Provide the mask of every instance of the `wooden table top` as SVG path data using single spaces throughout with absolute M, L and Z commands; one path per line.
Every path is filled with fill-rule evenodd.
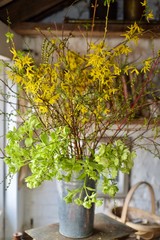
M 122 238 L 129 239 L 128 236 L 133 236 L 134 232 L 134 230 L 126 225 L 121 223 L 102 213 L 99 213 L 95 215 L 94 229 L 94 234 L 84 239 L 87 240 L 109 240 Z M 26 238 L 26 240 L 32 239 L 37 240 L 65 240 L 67 239 L 70 240 L 74 239 L 65 237 L 59 233 L 59 225 L 58 223 L 56 224 L 52 224 L 47 226 L 31 229 L 25 231 L 26 235 L 27 236 L 31 238 Z

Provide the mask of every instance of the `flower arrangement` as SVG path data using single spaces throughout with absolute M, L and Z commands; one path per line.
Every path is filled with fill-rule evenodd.
M 129 130 L 129 127 L 142 110 L 158 100 L 153 83 L 154 75 L 158 73 L 159 53 L 141 62 L 141 69 L 138 62 L 129 62 L 129 57 L 136 47 L 140 36 L 144 33 L 143 29 L 135 23 L 129 27 L 127 32 L 123 36 L 122 42 L 111 48 L 107 45 L 107 16 L 104 32 L 104 38 L 98 42 L 95 43 L 86 39 L 87 45 L 86 53 L 80 53 L 72 49 L 69 44 L 70 38 L 51 38 L 44 37 L 42 48 L 41 61 L 37 64 L 30 51 L 27 52 L 17 51 L 14 46 L 14 42 L 11 33 L 7 33 L 7 38 L 12 44 L 11 51 L 13 55 L 14 64 L 9 66 L 8 76 L 12 81 L 18 85 L 20 93 L 23 89 L 24 96 L 28 103 L 28 111 L 24 114 L 18 111 L 22 117 L 22 121 L 20 125 L 12 130 L 7 135 L 8 143 L 5 149 L 5 161 L 9 168 L 9 172 L 13 174 L 17 173 L 23 166 L 28 165 L 32 174 L 26 178 L 27 186 L 31 188 L 39 186 L 43 181 L 55 178 L 61 180 L 70 181 L 74 172 L 80 172 L 78 180 L 84 180 L 90 178 L 96 181 L 103 177 L 102 192 L 113 197 L 117 193 L 118 188 L 115 180 L 120 170 L 124 173 L 129 173 L 133 165 L 133 160 L 136 155 L 125 142 L 132 134 L 131 132 L 137 133 L 135 138 L 132 138 L 132 145 L 136 146 L 136 139 L 142 139 L 146 132 L 151 129 L 155 132 L 152 144 L 157 148 L 156 138 L 158 137 L 158 117 L 152 119 L 152 113 L 148 116 L 143 118 L 143 131 L 139 131 L 141 128 Z M 70 203 L 74 198 L 74 202 L 89 209 L 93 203 L 101 204 L 102 202 L 97 198 L 96 189 L 89 189 L 85 180 L 82 188 L 69 192 L 65 199 Z M 84 190 L 88 196 L 84 199 L 81 199 L 81 194 Z M 152 99 L 152 103 L 145 102 L 149 94 Z M 103 137 L 107 137 L 107 144 L 101 143 Z M 143 82 L 139 81 L 139 76 L 143 74 Z M 106 1 L 109 7 L 111 1 Z M 133 77 L 128 80 L 129 75 Z M 140 147 L 148 148 L 145 145 Z M 119 138 L 123 136 L 123 141 Z M 155 155 L 160 153 L 154 152 Z

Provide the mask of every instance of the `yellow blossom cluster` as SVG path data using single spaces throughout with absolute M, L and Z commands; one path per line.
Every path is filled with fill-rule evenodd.
M 11 79 L 20 85 L 31 98 L 41 113 L 45 113 L 58 118 L 59 119 L 55 122 L 60 121 L 72 126 L 75 121 L 79 123 L 89 123 L 93 119 L 101 120 L 104 115 L 110 111 L 107 107 L 107 102 L 113 97 L 117 90 L 115 87 L 115 82 L 116 76 L 120 75 L 121 71 L 111 52 L 101 43 L 90 45 L 90 52 L 83 55 L 77 54 L 76 52 L 66 49 L 65 50 L 63 55 L 58 55 L 55 62 L 41 62 L 38 66 L 34 61 L 30 54 L 23 54 L 18 52 L 13 48 L 11 51 L 13 55 L 14 65 L 12 71 L 9 71 L 9 75 Z M 116 57 L 118 50 L 114 52 Z M 122 49 L 123 53 L 126 50 Z M 121 53 L 120 49 L 118 53 Z
M 80 132 L 85 131 L 86 127 L 91 126 L 93 124 L 99 126 L 104 123 L 111 111 L 114 113 L 115 105 L 120 107 L 120 98 L 123 104 L 125 97 L 125 87 L 121 78 L 124 74 L 128 75 L 130 72 L 138 75 L 139 71 L 134 64 L 127 64 L 123 63 L 122 59 L 127 57 L 132 51 L 132 47 L 128 43 L 131 41 L 137 41 L 138 37 L 143 31 L 135 22 L 129 29 L 129 30 L 124 36 L 124 41 L 111 49 L 104 40 L 97 43 L 92 42 L 88 44 L 88 48 L 85 54 L 81 54 L 69 48 L 65 40 L 55 39 L 50 40 L 44 39 L 44 43 L 42 49 L 42 60 L 38 65 L 30 53 L 23 53 L 15 50 L 14 45 L 11 51 L 13 55 L 14 64 L 8 74 L 10 78 L 20 86 L 24 90 L 39 114 L 45 115 L 50 119 L 52 127 L 63 126 L 69 126 L 71 130 L 76 129 Z M 149 59 L 144 62 L 144 68 L 141 69 L 145 73 L 149 68 Z M 126 109 L 127 109 L 130 103 L 125 105 Z

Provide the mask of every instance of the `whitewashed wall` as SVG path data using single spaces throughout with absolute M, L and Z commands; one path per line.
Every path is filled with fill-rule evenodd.
M 57 204 L 58 206 L 57 197 L 57 192 L 56 185 L 55 181 L 49 181 L 51 182 L 46 182 L 42 184 L 39 188 L 33 190 L 27 189 L 25 186 L 24 215 L 24 223 L 25 229 L 28 228 L 46 225 L 51 223 L 55 223 L 58 222 L 58 215 Z
M 13 233 L 13 232 L 17 231 L 17 229 L 21 227 L 22 223 L 23 213 L 23 208 L 21 208 L 21 203 L 22 196 L 21 198 L 20 193 L 22 191 L 18 191 L 17 187 L 16 176 L 14 179 L 9 190 L 7 191 L 4 190 L 5 186 L 4 181 L 5 174 L 6 169 L 2 159 L 1 157 L 0 162 L 0 216 L 0 239 L 4 239 L 4 234 L 5 236 L 5 240 L 10 240 Z M 4 61 L 8 61 L 11 56 L 11 54 L 9 50 L 9 45 L 6 41 L 6 37 L 5 34 L 9 31 L 8 26 L 7 26 L 3 23 L 0 20 L 0 59 L 3 59 Z M 0 147 L 4 147 L 5 143 L 5 139 L 4 134 L 6 133 L 7 129 L 7 122 L 4 116 L 0 114 L 0 129 L 1 127 L 0 134 Z M 14 37 L 15 45 L 17 49 L 21 49 L 22 47 L 22 37 L 14 33 Z M 9 112 L 7 113 L 11 113 L 11 109 L 7 108 L 10 107 L 2 101 L 0 105 L 0 109 L 3 113 L 5 109 L 7 111 Z M 1 64 L 0 71 L 0 78 L 4 80 L 5 82 L 5 69 L 3 69 Z M 1 81 L 0 85 L 5 92 L 5 88 Z M 4 220 L 5 217 L 5 222 Z M 2 96 L 1 99 L 2 100 Z
M 6 34 L 9 30 L 8 26 L 4 24 L 4 23 L 0 21 L 0 55 L 4 57 L 11 58 L 11 53 L 9 48 L 9 44 L 6 41 L 6 36 L 5 36 Z M 22 45 L 22 37 L 17 34 L 13 32 L 14 34 L 14 38 L 15 46 L 19 49 L 21 49 Z

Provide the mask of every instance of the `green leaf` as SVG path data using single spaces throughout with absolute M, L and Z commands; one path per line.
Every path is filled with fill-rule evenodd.
M 113 197 L 115 196 L 115 195 L 118 191 L 119 190 L 117 186 L 115 185 L 113 185 L 109 188 L 108 193 L 109 195 Z
M 95 193 L 95 189 L 87 186 L 86 185 L 86 189 L 90 191 L 94 191 Z
M 90 209 L 92 205 L 92 203 L 88 201 L 85 201 L 83 204 L 84 207 L 88 209 Z
M 73 195 L 69 195 L 69 194 L 63 199 L 67 202 L 65 203 L 72 203 L 72 201 Z
M 81 175 L 79 175 L 78 179 L 77 177 L 78 180 L 82 180 L 86 177 L 86 173 L 84 172 L 83 171 Z
M 83 201 L 79 198 L 78 198 L 74 200 L 75 203 L 80 206 L 81 205 L 83 205 Z
M 30 147 L 33 143 L 33 138 L 26 138 L 25 141 L 25 145 L 26 147 Z
M 6 40 L 7 43 L 11 42 L 13 40 L 14 34 L 10 32 L 7 32 L 5 35 L 7 39 Z
M 49 141 L 49 139 L 48 134 L 44 132 L 44 133 L 41 134 L 40 138 L 42 142 L 46 145 L 48 145 Z
M 104 0 L 104 6 L 109 5 L 110 5 L 111 2 L 114 2 L 114 0 Z
M 98 199 L 97 201 L 96 199 L 96 206 L 98 207 L 102 205 L 103 204 L 103 200 Z

